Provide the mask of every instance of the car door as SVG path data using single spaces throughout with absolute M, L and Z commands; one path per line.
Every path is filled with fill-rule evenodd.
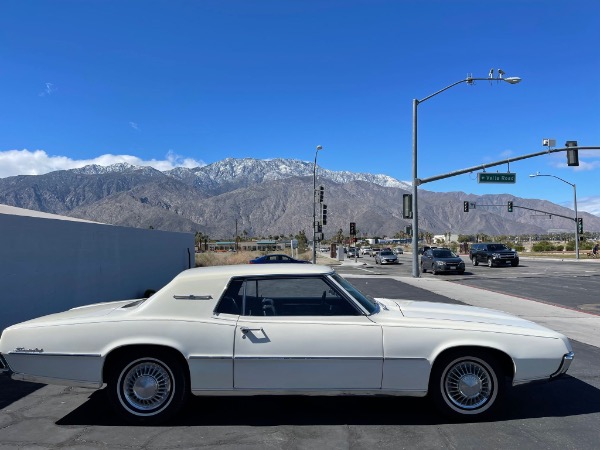
M 425 270 L 431 270 L 431 250 L 427 250 L 425 251 L 424 251 L 421 257 L 422 268 Z
M 382 332 L 380 326 L 374 323 L 333 284 L 324 277 L 271 277 L 245 280 L 244 312 L 238 321 L 234 342 L 234 388 L 253 390 L 302 390 L 381 389 L 383 361 Z

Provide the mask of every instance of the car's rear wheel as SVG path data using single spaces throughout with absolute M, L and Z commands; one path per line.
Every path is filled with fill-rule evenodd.
M 471 260 L 473 266 L 477 266 L 478 264 L 478 262 L 475 256 L 473 256 Z
M 137 424 L 155 424 L 163 422 L 178 412 L 187 400 L 189 389 L 183 366 L 179 360 L 167 351 L 154 350 L 140 355 L 127 354 L 122 356 L 112 364 L 108 377 L 108 390 L 109 398 L 118 413 L 129 422 Z
M 500 407 L 506 395 L 506 385 L 501 367 L 495 358 L 491 355 L 479 350 L 471 350 L 469 351 L 448 353 L 436 361 L 432 371 L 429 385 L 430 395 L 438 408 L 443 414 L 455 418 L 479 418 L 488 417 L 496 413 Z
M 488 267 L 490 267 L 490 268 L 494 266 L 494 263 L 492 257 L 488 257 L 487 262 Z

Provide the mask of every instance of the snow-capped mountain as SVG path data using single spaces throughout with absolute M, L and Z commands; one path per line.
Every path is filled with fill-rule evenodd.
M 124 226 L 191 232 L 200 231 L 214 237 L 233 238 L 236 226 L 247 236 L 287 235 L 311 230 L 313 205 L 313 162 L 283 159 L 258 160 L 250 158 L 238 159 L 229 158 L 206 166 L 159 171 L 151 167 L 139 167 L 124 163 L 107 166 L 92 165 L 76 169 L 59 171 L 37 176 L 19 176 L 0 179 L 0 203 L 18 207 Z M 355 222 L 362 235 L 393 235 L 411 223 L 402 217 L 402 195 L 410 191 L 411 186 L 386 175 L 332 171 L 318 166 L 318 184 L 325 186 L 325 199 L 329 212 L 328 223 L 324 230 L 326 237 L 335 234 L 339 229 L 347 230 L 349 222 Z M 449 232 L 465 234 L 482 233 L 491 235 L 508 234 L 544 234 L 548 228 L 569 229 L 573 223 L 567 219 L 555 218 L 550 225 L 520 209 L 511 214 L 504 210 L 479 208 L 469 213 L 463 213 L 463 201 L 479 202 L 478 197 L 460 192 L 438 193 L 421 190 L 419 206 L 421 229 L 437 234 Z M 545 201 L 515 198 L 507 194 L 485 197 L 483 204 L 505 203 L 509 198 L 519 205 L 568 216 L 568 209 Z M 600 230 L 600 218 L 583 213 L 587 231 Z

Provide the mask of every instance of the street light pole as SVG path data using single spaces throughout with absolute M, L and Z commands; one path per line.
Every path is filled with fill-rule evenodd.
M 418 138 L 417 127 L 417 119 L 418 105 L 431 98 L 459 84 L 464 83 L 472 85 L 474 81 L 504 81 L 510 84 L 518 84 L 522 79 L 518 77 L 513 77 L 503 78 L 504 71 L 498 70 L 498 77 L 494 78 L 492 69 L 488 78 L 474 78 L 470 76 L 462 80 L 460 80 L 420 100 L 413 98 L 413 125 L 412 129 L 413 133 L 413 155 L 412 174 L 413 178 L 412 185 L 412 249 L 413 256 L 412 265 L 412 277 L 419 277 L 418 250 L 418 237 L 419 233 L 418 224 L 418 208 L 417 187 L 421 184 L 418 175 L 418 170 L 417 166 L 418 158 L 418 147 L 417 142 Z
M 316 147 L 316 149 L 313 170 L 313 240 L 312 259 L 312 263 L 316 265 L 316 177 L 317 159 L 318 153 L 322 148 L 321 144 Z
M 578 260 L 580 259 L 579 250 L 579 241 L 578 218 L 577 204 L 576 189 L 576 185 L 565 180 L 557 176 L 548 174 L 541 174 L 537 173 L 535 174 L 529 175 L 530 178 L 534 178 L 539 176 L 543 176 L 552 177 L 558 179 L 563 182 L 572 186 L 573 188 L 574 197 L 575 227 L 575 245 L 576 259 Z

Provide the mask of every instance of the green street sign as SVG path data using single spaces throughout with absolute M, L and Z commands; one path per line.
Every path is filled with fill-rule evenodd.
M 516 173 L 498 173 L 484 172 L 480 172 L 476 175 L 478 175 L 478 183 L 516 183 Z

